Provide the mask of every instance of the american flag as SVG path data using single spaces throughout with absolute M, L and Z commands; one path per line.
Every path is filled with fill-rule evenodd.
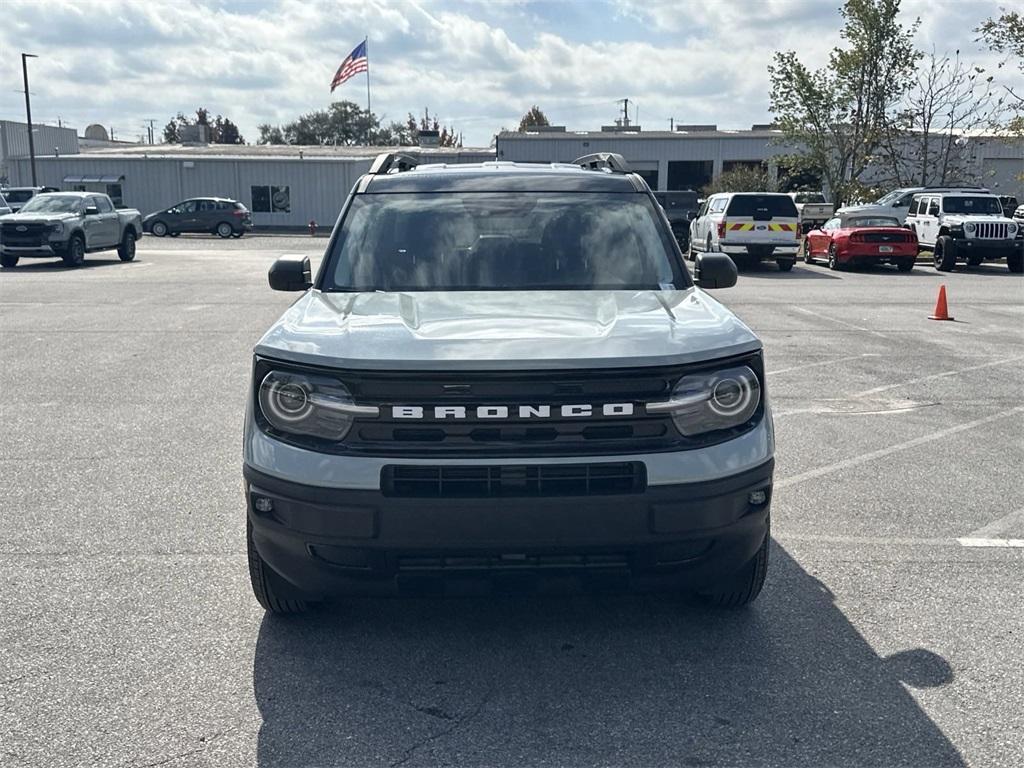
M 366 47 L 366 39 L 358 45 L 340 65 L 331 83 L 331 92 L 333 93 L 337 86 L 341 85 L 355 75 L 359 73 L 368 71 L 368 61 Z

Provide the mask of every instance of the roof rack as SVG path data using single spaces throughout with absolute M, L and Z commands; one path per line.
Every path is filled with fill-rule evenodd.
M 621 154 L 604 152 L 600 152 L 586 155 L 578 158 L 573 162 L 573 165 L 578 165 L 585 169 L 596 170 L 604 170 L 615 173 L 629 173 L 630 169 L 628 163 Z
M 988 188 L 979 185 L 971 184 L 946 184 L 944 185 L 938 185 L 926 186 L 922 189 L 931 191 L 938 190 L 946 190 L 953 191 L 970 189 L 988 192 Z
M 401 153 L 381 153 L 373 161 L 368 172 L 371 175 L 383 175 L 392 172 L 401 172 L 408 171 L 414 168 L 419 164 L 419 160 L 413 156 Z

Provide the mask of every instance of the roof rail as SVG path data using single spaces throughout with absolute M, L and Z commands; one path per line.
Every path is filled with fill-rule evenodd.
M 586 169 L 595 170 L 604 170 L 615 173 L 629 173 L 630 169 L 628 163 L 621 154 L 604 152 L 600 152 L 586 155 L 578 158 L 572 163 Z
M 953 191 L 965 189 L 984 191 L 987 192 L 989 188 L 974 184 L 946 184 L 944 185 L 935 185 L 925 186 L 923 190 L 948 190 Z
M 412 156 L 401 153 L 381 153 L 373 161 L 368 172 L 371 175 L 382 175 L 391 172 L 402 172 L 410 170 L 414 168 L 419 164 L 419 160 Z

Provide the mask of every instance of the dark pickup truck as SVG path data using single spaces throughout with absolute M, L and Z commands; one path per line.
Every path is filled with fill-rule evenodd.
M 653 193 L 656 199 L 666 213 L 672 232 L 684 253 L 688 251 L 690 229 L 689 225 L 699 206 L 697 192 L 689 190 L 683 191 L 665 191 Z
M 142 221 L 139 211 L 132 209 L 116 209 L 107 195 L 87 192 L 40 193 L 27 202 L 18 213 L 0 217 L 0 264 L 5 268 L 15 267 L 20 258 L 48 258 L 59 257 L 69 266 L 80 266 L 87 253 L 116 249 L 121 261 L 131 261 L 135 258 L 136 242 L 142 235 Z

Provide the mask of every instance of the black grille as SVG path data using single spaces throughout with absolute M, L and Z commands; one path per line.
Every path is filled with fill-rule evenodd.
M 646 487 L 645 466 L 639 462 L 620 463 L 474 466 L 444 466 L 388 465 L 382 469 L 381 485 L 385 496 L 415 498 L 466 498 L 584 496 L 641 493 Z
M 337 443 L 276 433 L 266 422 L 258 408 L 255 413 L 261 427 L 279 439 L 323 452 L 384 457 L 493 457 L 596 456 L 673 451 L 700 447 L 730 439 L 752 427 L 763 414 L 761 406 L 747 425 L 690 439 L 680 433 L 668 414 L 647 414 L 644 403 L 667 400 L 681 377 L 703 369 L 744 364 L 751 366 L 763 381 L 763 363 L 758 354 L 687 366 L 662 366 L 637 369 L 595 369 L 495 372 L 314 370 L 341 379 L 357 404 L 379 406 L 379 418 L 358 418 L 342 442 Z M 292 367 L 259 358 L 252 381 L 259 383 L 268 370 Z M 520 418 L 518 406 L 549 407 L 549 417 Z M 398 406 L 421 407 L 424 418 L 396 418 L 392 408 Z M 466 418 L 432 418 L 436 408 L 464 407 Z M 561 408 L 575 404 L 589 404 L 593 416 L 563 416 Z M 509 418 L 480 418 L 478 408 L 507 407 Z M 630 415 L 605 415 L 604 405 L 633 405 Z
M 46 236 L 47 225 L 39 223 L 27 223 L 23 224 L 9 223 L 3 223 L 0 227 L 0 243 L 12 247 L 38 247 L 46 242 Z

